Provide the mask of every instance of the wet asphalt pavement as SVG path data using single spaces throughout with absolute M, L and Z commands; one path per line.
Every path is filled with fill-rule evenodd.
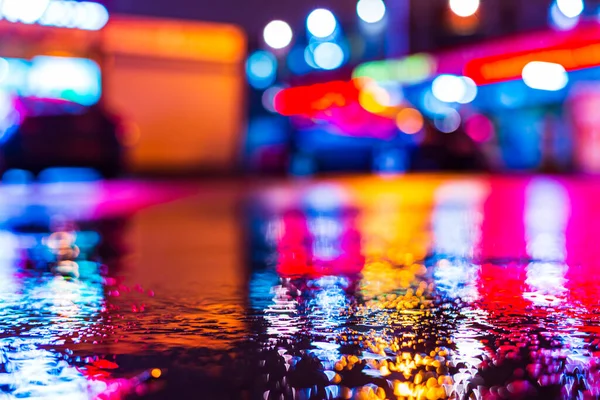
M 419 175 L 396 178 L 357 178 L 267 183 L 184 183 L 112 182 L 0 186 L 0 399 L 594 399 L 600 397 L 599 258 L 600 208 L 596 206 L 600 181 L 589 178 L 443 176 Z

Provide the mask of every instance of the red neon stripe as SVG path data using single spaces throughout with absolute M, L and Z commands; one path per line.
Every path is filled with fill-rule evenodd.
M 343 107 L 353 102 L 358 101 L 359 90 L 355 81 L 331 81 L 333 82 L 324 83 L 308 86 L 304 86 L 285 89 L 279 92 L 274 99 L 274 107 L 277 112 L 285 116 L 300 115 L 310 116 L 335 106 L 339 107 Z
M 600 43 L 596 40 L 582 40 L 578 35 L 575 40 L 555 46 L 549 47 L 534 51 L 524 51 L 481 58 L 467 62 L 462 73 L 474 80 L 476 84 L 480 85 L 496 83 L 508 80 L 521 78 L 523 68 L 529 63 L 535 61 L 542 61 L 560 64 L 568 71 L 600 66 Z

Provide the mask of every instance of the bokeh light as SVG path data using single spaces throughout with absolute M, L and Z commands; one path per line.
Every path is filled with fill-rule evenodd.
M 460 127 L 461 121 L 461 116 L 457 111 L 453 109 L 449 109 L 443 114 L 437 116 L 434 120 L 434 124 L 436 128 L 440 131 L 444 133 L 451 133 L 455 131 Z
M 390 96 L 388 92 L 374 82 L 372 82 L 365 85 L 360 91 L 358 101 L 362 108 L 371 113 L 376 114 L 386 111 L 390 103 Z
M 324 42 L 316 46 L 313 53 L 313 59 L 316 66 L 322 69 L 329 70 L 337 69 L 343 64 L 345 57 L 344 51 L 341 46 L 336 43 L 330 42 Z
M 432 92 L 437 100 L 447 103 L 455 103 L 466 104 L 471 102 L 477 97 L 477 87 L 475 83 L 471 78 L 460 76 L 444 74 L 437 77 L 432 84 Z
M 568 30 L 574 28 L 578 23 L 580 19 L 578 15 L 572 18 L 566 16 L 558 7 L 557 3 L 553 2 L 550 7 L 549 19 L 552 26 L 560 30 Z
M 386 11 L 385 3 L 381 0 L 360 0 L 357 4 L 356 11 L 357 9 L 357 14 L 361 20 L 367 23 L 376 23 L 380 21 L 385 17 Z
M 274 101 L 276 96 L 283 88 L 280 86 L 272 86 L 264 91 L 261 100 L 263 106 L 267 111 L 275 113 L 276 112 L 275 107 Z
M 527 86 L 534 89 L 550 91 L 557 91 L 565 88 L 569 80 L 568 75 L 565 69 L 562 65 L 554 63 L 534 61 L 529 63 L 523 68 L 522 75 L 523 80 Z
M 475 114 L 466 120 L 465 124 L 464 124 L 467 135 L 472 138 L 475 142 L 482 143 L 488 141 L 493 137 L 495 133 L 495 129 L 493 124 L 491 120 L 486 116 L 481 114 Z
M 49 0 L 4 0 L 1 4 L 1 11 L 5 19 L 11 22 L 21 22 L 27 24 L 33 24 L 41 18 L 46 10 L 50 2 Z
M 265 43 L 269 46 L 274 49 L 282 49 L 288 46 L 291 42 L 293 37 L 293 33 L 291 28 L 287 22 L 279 20 L 274 20 L 266 25 L 263 32 L 263 36 Z
M 584 4 L 583 0 L 556 0 L 556 4 L 559 10 L 562 14 L 568 18 L 575 18 L 579 16 L 584 10 Z
M 478 11 L 480 4 L 480 0 L 450 0 L 449 3 L 450 9 L 457 15 L 461 17 L 468 17 L 474 15 Z
M 318 38 L 326 38 L 332 35 L 335 31 L 337 26 L 337 22 L 335 17 L 332 12 L 326 9 L 321 8 L 313 10 L 308 16 L 306 23 L 308 31 L 310 34 Z
M 456 102 L 462 104 L 466 104 L 470 103 L 475 100 L 478 92 L 477 86 L 471 78 L 467 77 L 460 77 L 464 85 L 465 91 L 463 97 Z
M 310 68 L 317 69 L 319 68 L 316 64 L 314 60 L 314 45 L 315 44 L 307 46 L 304 50 L 304 59 L 306 63 Z
M 156 368 L 155 368 L 151 370 L 151 376 L 156 379 L 160 378 L 162 374 L 162 371 L 160 369 Z
M 0 19 L 4 19 L 9 22 L 18 22 L 28 24 L 32 24 L 36 23 L 47 26 L 74 28 L 85 30 L 99 30 L 105 26 L 109 18 L 109 14 L 106 8 L 101 4 L 93 2 L 81 1 L 81 2 L 58 0 L 4 0 L 0 5 Z
M 401 110 L 396 119 L 396 123 L 399 130 L 407 134 L 413 134 L 417 133 L 423 129 L 424 123 L 424 119 L 421 113 L 417 110 L 413 108 L 406 108 Z
M 246 67 L 247 78 L 250 85 L 257 89 L 263 89 L 272 85 L 276 78 L 277 70 L 277 60 L 273 54 L 267 51 L 259 50 L 251 54 L 247 60 Z

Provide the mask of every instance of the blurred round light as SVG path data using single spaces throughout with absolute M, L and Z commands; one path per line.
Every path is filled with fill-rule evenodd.
M 562 65 L 554 63 L 534 61 L 529 63 L 523 68 L 522 75 L 523 80 L 527 86 L 534 89 L 550 91 L 557 91 L 565 88 L 569 80 L 568 75 L 565 69 Z
M 456 131 L 460 126 L 461 122 L 461 118 L 459 113 L 453 109 L 449 109 L 445 114 L 439 115 L 434 119 L 434 124 L 437 129 L 444 133 L 450 133 Z
M 76 27 L 85 30 L 99 30 L 106 25 L 109 19 L 109 14 L 104 5 L 92 2 L 80 2 L 77 4 L 78 10 L 76 20 Z
M 326 38 L 330 36 L 334 33 L 337 26 L 337 22 L 335 17 L 332 12 L 326 9 L 320 8 L 312 11 L 307 18 L 307 28 L 310 34 L 318 38 Z
M 58 1 L 51 1 L 43 16 L 39 21 L 40 24 L 44 25 L 61 27 L 64 26 L 64 20 L 68 17 L 66 8 L 64 2 Z
M 375 83 L 371 83 L 364 86 L 360 91 L 358 100 L 361 107 L 368 112 L 375 114 L 382 113 L 388 109 L 390 101 L 390 95 L 386 90 Z
M 467 94 L 467 89 L 466 84 L 462 77 L 451 75 L 440 75 L 432 82 L 432 91 L 434 96 L 440 101 L 448 103 L 458 102 L 465 98 Z
M 2 15 L 10 22 L 21 22 L 27 24 L 32 24 L 41 19 L 51 0 L 4 0 L 1 4 Z
M 457 15 L 461 17 L 468 17 L 474 15 L 478 11 L 480 4 L 480 0 L 450 0 L 449 3 L 450 9 Z
M 564 15 L 560 10 L 556 2 L 553 2 L 550 8 L 550 16 L 549 14 L 550 23 L 556 28 L 560 30 L 568 30 L 574 28 L 578 24 L 579 20 L 579 16 L 574 17 L 570 18 Z
M 330 42 L 326 42 L 318 45 L 315 49 L 313 53 L 313 58 L 316 65 L 320 68 L 327 70 L 331 70 L 335 69 L 339 67 L 343 64 L 345 56 L 342 48 L 338 44 Z
M 265 90 L 263 94 L 261 99 L 263 107 L 270 112 L 276 113 L 274 102 L 275 97 L 283 88 L 279 86 L 274 86 Z
M 477 86 L 471 78 L 462 76 L 464 77 L 460 77 L 463 82 L 465 90 L 463 97 L 456 102 L 462 104 L 466 104 L 470 103 L 475 100 L 478 92 Z
M 260 50 L 253 53 L 249 58 L 247 64 L 248 72 L 254 76 L 260 78 L 267 78 L 271 76 L 275 73 L 277 66 L 277 60 L 270 52 Z
M 359 18 L 365 22 L 370 23 L 376 23 L 380 21 L 384 18 L 386 11 L 385 3 L 381 0 L 359 0 L 356 8 Z
M 274 49 L 281 49 L 287 47 L 291 42 L 293 37 L 293 33 L 291 27 L 286 22 L 279 20 L 274 20 L 267 24 L 263 32 L 263 37 L 266 44 Z
M 313 50 L 310 45 L 305 48 L 304 53 L 304 59 L 308 66 L 315 69 L 319 68 L 316 64 L 314 60 L 314 57 Z
M 469 136 L 476 142 L 480 143 L 485 142 L 489 140 L 494 136 L 495 130 L 492 121 L 484 115 L 480 114 L 476 114 L 469 118 L 465 123 L 465 130 L 468 136 Z
M 276 80 L 277 66 L 277 60 L 273 54 L 267 51 L 259 50 L 251 54 L 248 59 L 246 65 L 246 71 L 249 83 L 254 87 L 258 89 L 263 89 L 271 85 Z
M 584 4 L 583 0 L 556 0 L 556 4 L 559 10 L 562 14 L 568 18 L 574 18 L 580 16 L 584 9 Z
M 396 119 L 396 123 L 399 130 L 407 134 L 414 134 L 420 132 L 424 125 L 424 119 L 422 115 L 418 110 L 411 108 L 406 108 L 401 110 Z

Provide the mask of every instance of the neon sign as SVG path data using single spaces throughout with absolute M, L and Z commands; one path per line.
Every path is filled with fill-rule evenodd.
M 391 81 L 407 84 L 415 84 L 425 81 L 435 74 L 437 67 L 435 59 L 430 55 L 422 53 L 423 54 L 415 54 L 399 60 L 387 60 L 370 62 L 359 65 L 353 72 L 352 78 L 369 78 L 378 82 Z
M 30 96 L 46 98 L 67 100 L 84 105 L 91 105 L 96 103 L 101 95 L 101 72 L 99 66 L 92 60 L 79 58 L 61 57 L 38 56 L 29 61 L 21 59 L 5 58 L 0 58 L 0 89 L 22 96 Z
M 109 14 L 107 10 L 103 5 L 98 3 L 85 1 L 57 0 L 0 0 L 0 20 L 4 20 L 12 23 L 35 24 L 46 26 L 81 29 L 94 31 L 99 30 L 105 26 L 109 18 Z

